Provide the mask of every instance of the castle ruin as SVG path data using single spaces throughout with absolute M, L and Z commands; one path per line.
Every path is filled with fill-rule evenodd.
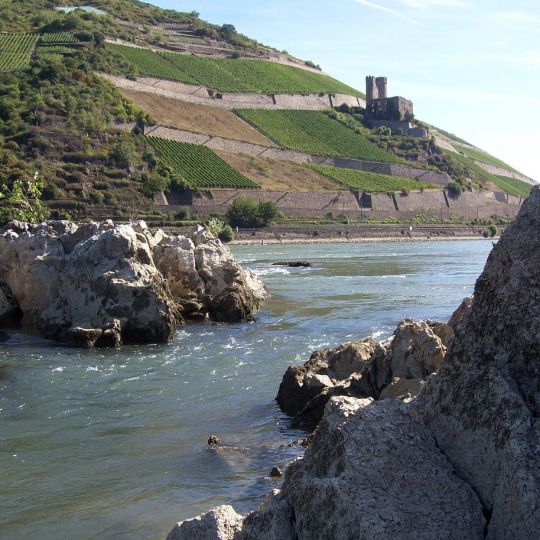
M 387 126 L 394 130 L 401 130 L 404 134 L 412 136 L 421 137 L 427 136 L 427 131 L 422 128 L 414 127 L 411 122 L 414 117 L 413 102 L 400 96 L 388 97 L 387 92 L 387 77 L 380 77 L 366 76 L 366 116 L 373 127 Z

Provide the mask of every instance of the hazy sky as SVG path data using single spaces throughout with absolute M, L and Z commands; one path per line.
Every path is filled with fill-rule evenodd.
M 155 4 L 184 11 L 198 10 L 203 18 L 217 24 L 232 23 L 241 32 L 266 44 L 285 50 L 301 58 L 313 60 L 331 75 L 363 91 L 367 74 L 389 77 L 389 95 L 401 95 L 414 101 L 416 117 L 456 134 L 504 160 L 540 182 L 540 0 L 382 0 L 278 0 L 263 2 L 251 0 L 150 0 Z

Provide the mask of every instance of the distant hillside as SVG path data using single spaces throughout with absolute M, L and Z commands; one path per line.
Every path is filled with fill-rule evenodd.
M 425 191 L 446 186 L 456 191 L 498 190 L 521 197 L 527 196 L 531 181 L 506 164 L 442 130 L 432 130 L 430 138 L 417 139 L 384 129 L 370 129 L 365 120 L 363 93 L 324 74 L 313 62 L 300 60 L 239 34 L 232 24 L 216 25 L 201 20 L 196 12 L 186 13 L 166 10 L 132 0 L 96 0 L 88 2 L 5 0 L 0 7 L 0 192 L 0 222 L 15 214 L 14 190 L 18 180 L 31 183 L 37 177 L 47 208 L 57 217 L 122 217 L 164 215 L 154 204 L 154 196 L 170 191 L 183 201 L 182 193 L 200 193 L 213 188 L 306 191 L 359 190 L 367 192 Z

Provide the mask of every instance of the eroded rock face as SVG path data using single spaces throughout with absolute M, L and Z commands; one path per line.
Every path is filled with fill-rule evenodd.
M 540 427 L 538 420 L 540 397 L 540 188 L 536 187 L 523 206 L 516 221 L 507 230 L 488 259 L 485 270 L 477 282 L 473 303 L 467 302 L 452 322 L 455 335 L 436 375 L 429 376 L 418 396 L 406 402 L 388 399 L 372 400 L 341 396 L 331 398 L 304 457 L 288 466 L 282 490 L 270 494 L 260 508 L 244 518 L 241 528 L 226 536 L 211 530 L 204 538 L 301 540 L 330 538 L 447 539 L 537 539 L 540 528 Z M 410 359 L 419 357 L 401 345 L 395 349 L 405 353 L 399 368 L 411 372 Z M 405 341 L 409 343 L 422 342 L 424 329 L 418 328 Z M 419 381 L 395 377 L 380 395 L 405 382 Z M 415 370 L 431 364 L 422 359 L 411 364 Z M 388 366 L 388 352 L 375 361 Z
M 536 187 L 523 206 L 516 221 L 512 223 L 493 250 L 475 288 L 474 301 L 456 331 L 456 336 L 437 377 L 428 383 L 423 396 L 425 401 L 424 419 L 433 432 L 440 447 L 457 469 L 475 488 L 491 518 L 487 538 L 536 538 L 540 529 L 540 359 L 540 190 Z
M 420 321 L 404 320 L 397 328 L 392 338 L 378 344 L 370 338 L 360 341 L 348 343 L 334 349 L 328 349 L 314 352 L 309 360 L 302 366 L 292 366 L 287 369 L 279 389 L 277 399 L 279 405 L 285 413 L 311 423 L 316 423 L 321 418 L 326 404 L 333 396 L 344 395 L 354 397 L 381 399 L 391 397 L 395 398 L 410 399 L 419 393 L 426 378 L 437 371 L 446 353 L 446 345 L 454 333 L 448 324 L 429 321 Z
M 114 225 L 111 221 L 79 225 L 56 221 L 34 226 L 16 223 L 6 229 L 0 237 L 0 281 L 6 285 L 0 290 L 0 316 L 9 309 L 8 303 L 22 312 L 24 324 L 39 329 L 44 336 L 84 347 L 115 346 L 126 343 L 167 342 L 174 334 L 176 325 L 185 318 L 203 319 L 209 316 L 219 320 L 235 322 L 247 319 L 252 316 L 268 293 L 258 278 L 238 265 L 227 248 L 202 227 L 197 227 L 190 238 L 182 236 L 170 236 L 161 231 L 151 232 L 143 221 L 127 225 Z

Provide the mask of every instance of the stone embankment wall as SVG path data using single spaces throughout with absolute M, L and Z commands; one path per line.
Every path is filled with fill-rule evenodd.
M 103 73 L 102 76 L 117 86 L 122 88 L 154 94 L 195 103 L 229 109 L 243 108 L 266 109 L 322 110 L 343 104 L 358 106 L 365 106 L 365 101 L 361 98 L 344 94 L 338 94 L 334 96 L 326 94 L 321 95 L 315 94 L 308 95 L 296 94 L 274 94 L 270 95 L 246 93 L 221 93 L 210 90 L 203 86 L 189 85 L 179 82 L 147 77 L 141 77 L 136 80 L 131 80 Z
M 160 206 L 163 210 L 170 211 L 183 206 L 191 206 L 196 215 L 205 216 L 213 214 L 225 214 L 236 198 L 245 197 L 257 201 L 272 201 L 284 215 L 295 217 L 321 217 L 330 212 L 335 215 L 344 214 L 351 218 L 365 220 L 379 220 L 393 217 L 403 220 L 411 220 L 420 215 L 441 219 L 449 219 L 453 217 L 461 217 L 469 219 L 485 219 L 495 217 L 515 218 L 522 201 L 515 197 L 506 202 L 499 202 L 497 195 L 491 192 L 475 193 L 465 193 L 455 200 L 450 198 L 446 190 L 429 190 L 424 192 L 416 191 L 405 195 L 399 194 L 367 194 L 351 191 L 299 192 L 249 190 L 212 190 L 210 195 L 192 195 L 181 200 L 171 197 L 168 206 Z

